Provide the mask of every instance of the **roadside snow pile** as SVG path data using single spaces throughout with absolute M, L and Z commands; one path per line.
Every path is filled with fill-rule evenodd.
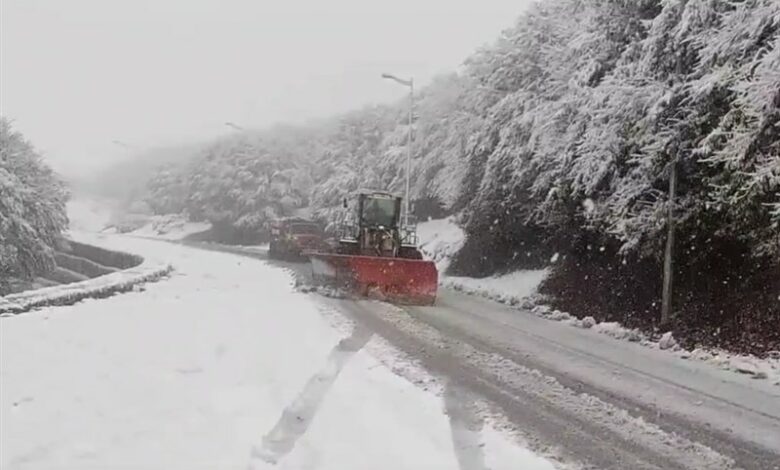
M 733 354 L 723 350 L 697 348 L 692 351 L 682 350 L 675 351 L 680 358 L 687 359 L 691 359 L 698 360 L 712 364 L 724 369 L 733 371 L 751 376 L 756 379 L 768 379 L 773 385 L 780 386 L 780 351 L 773 351 L 765 358 L 759 358 L 752 356 Z
M 562 321 L 572 326 L 589 329 L 612 337 L 619 340 L 639 343 L 644 346 L 672 352 L 682 359 L 695 359 L 713 364 L 723 369 L 749 375 L 757 379 L 768 379 L 775 385 L 780 385 L 780 352 L 763 359 L 754 356 L 736 355 L 723 350 L 697 348 L 692 351 L 684 349 L 679 345 L 671 332 L 666 332 L 659 337 L 646 334 L 637 329 L 633 329 L 625 327 L 616 322 L 604 322 L 598 323 L 591 317 L 587 317 L 580 320 L 567 313 L 553 310 L 546 306 L 540 305 L 530 309 L 533 313 L 555 321 Z
M 171 272 L 173 268 L 169 265 L 149 265 L 143 264 L 137 267 L 78 282 L 32 290 L 6 296 L 0 304 L 0 313 L 20 313 L 37 307 L 69 305 L 87 298 L 102 298 L 137 288 L 139 284 L 158 280 Z
M 559 322 L 582 329 L 590 329 L 598 333 L 607 335 L 619 340 L 625 340 L 631 342 L 644 342 L 649 341 L 649 338 L 637 329 L 632 329 L 624 327 L 616 322 L 597 322 L 594 318 L 590 316 L 580 319 L 566 312 L 550 308 L 548 305 L 541 304 L 539 299 L 533 295 L 524 298 L 518 305 L 520 309 L 530 312 L 540 317 Z
M 191 222 L 187 220 L 185 216 L 178 214 L 151 216 L 146 224 L 141 228 L 130 233 L 131 235 L 169 240 L 180 240 L 190 235 L 206 231 L 211 228 L 211 224 L 207 222 Z
M 265 244 L 263 245 L 241 245 L 237 246 L 241 251 L 248 254 L 252 254 L 267 255 L 269 250 L 269 244 Z
M 691 359 L 700 360 L 717 366 L 723 369 L 749 375 L 757 379 L 768 379 L 775 385 L 780 385 L 780 352 L 774 352 L 764 359 L 753 356 L 738 355 L 722 350 L 697 348 L 692 351 L 686 350 L 679 345 L 671 332 L 667 332 L 659 336 L 651 336 L 637 329 L 628 328 L 616 322 L 596 322 L 592 316 L 579 319 L 567 313 L 552 309 L 546 305 L 537 303 L 541 300 L 531 296 L 520 301 L 506 302 L 533 313 L 541 317 L 560 322 L 576 327 L 593 330 L 598 333 L 607 335 L 615 339 L 637 343 L 643 346 L 671 352 L 683 359 Z
M 450 277 L 443 278 L 442 284 L 447 287 L 473 295 L 477 295 L 510 305 L 519 305 L 523 299 L 535 293 L 539 285 L 544 279 L 547 274 L 547 270 L 524 270 L 502 275 L 484 278 Z
M 465 232 L 455 223 L 454 216 L 446 219 L 431 220 L 418 224 L 417 231 L 421 250 L 425 256 L 433 260 L 436 264 L 440 274 L 440 283 L 445 286 L 471 294 L 480 295 L 500 302 L 514 305 L 535 292 L 538 286 L 547 274 L 547 270 L 529 270 L 519 271 L 503 275 L 484 278 L 452 277 L 443 275 L 450 263 L 452 258 L 462 246 L 465 240 Z
M 647 335 L 646 335 L 639 330 L 625 327 L 616 322 L 601 322 L 594 325 L 592 329 L 596 332 L 610 336 L 616 339 L 639 343 L 647 345 L 650 344 L 654 344 Z M 581 326 L 575 322 L 572 326 Z
M 665 332 L 662 336 L 658 342 L 659 349 L 665 350 L 670 349 L 678 345 L 672 334 L 672 332 Z
M 369 352 L 375 335 L 359 328 L 343 332 L 331 328 L 313 297 L 294 291 L 292 275 L 257 260 L 138 238 L 105 237 L 104 244 L 144 255 L 146 259 L 171 261 L 178 269 L 167 282 L 151 284 L 143 291 L 65 307 L 50 308 L 0 320 L 0 351 L 3 392 L 0 396 L 0 468 L 121 468 L 163 469 L 219 468 L 344 470 L 349 469 L 408 470 L 415 469 L 448 470 L 458 467 L 458 422 L 446 414 L 443 399 L 399 377 Z M 553 470 L 552 464 L 487 426 L 477 447 L 486 460 L 479 468 Z
M 430 258 L 435 262 L 440 273 L 444 273 L 449 265 L 452 258 L 462 246 L 465 239 L 465 233 L 454 221 L 452 217 L 445 219 L 432 220 L 418 224 L 417 231 L 420 246 L 419 247 L 426 257 Z
M 173 269 L 171 265 L 148 260 L 144 260 L 140 265 L 130 268 L 78 282 L 58 285 L 12 294 L 0 299 L 0 314 L 14 314 L 24 312 L 39 307 L 69 305 L 87 298 L 101 298 L 138 288 L 139 284 L 157 280 L 170 273 Z
M 504 303 L 515 305 L 523 298 L 535 292 L 538 286 L 547 274 L 546 270 L 531 270 L 519 271 L 499 276 L 484 278 L 452 277 L 443 275 L 450 263 L 452 258 L 462 246 L 465 240 L 465 232 L 454 222 L 454 216 L 446 219 L 437 219 L 418 224 L 417 231 L 421 250 L 425 256 L 433 260 L 436 264 L 440 274 L 440 283 L 444 286 L 471 294 L 480 295 Z
M 4 297 L 0 297 L 0 314 L 16 313 L 22 311 L 22 307 L 18 304 L 9 300 Z

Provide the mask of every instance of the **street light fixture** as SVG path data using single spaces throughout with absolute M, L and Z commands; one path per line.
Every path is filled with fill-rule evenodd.
M 229 127 L 240 132 L 240 131 L 244 131 L 244 128 L 232 122 L 225 122 L 224 124 Z
M 414 92 L 413 77 L 406 80 L 402 79 L 390 74 L 386 73 L 382 74 L 382 78 L 391 80 L 409 88 L 409 100 L 410 104 L 409 111 L 409 123 L 407 147 L 406 181 L 405 186 L 405 216 L 404 223 L 407 227 L 409 224 L 410 206 L 410 180 L 411 166 L 412 144 L 412 132 L 414 105 Z

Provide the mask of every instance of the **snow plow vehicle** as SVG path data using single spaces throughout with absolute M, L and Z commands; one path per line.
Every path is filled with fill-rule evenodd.
M 402 227 L 400 219 L 402 198 L 388 193 L 363 191 L 357 194 L 357 206 L 351 221 L 340 225 L 337 234 L 338 242 L 333 250 L 309 252 L 315 283 L 331 285 L 346 289 L 360 295 L 400 304 L 431 305 L 435 303 L 438 285 L 438 272 L 434 263 L 424 259 L 417 247 L 416 231 L 408 224 Z M 349 207 L 345 198 L 344 207 Z
M 270 258 L 279 259 L 297 259 L 305 261 L 306 257 L 304 253 L 311 250 L 318 250 L 323 248 L 323 233 L 320 226 L 313 221 L 306 219 L 294 217 L 276 220 L 272 222 L 270 227 L 271 237 L 268 254 Z

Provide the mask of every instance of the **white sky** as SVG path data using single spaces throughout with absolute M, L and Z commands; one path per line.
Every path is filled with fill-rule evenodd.
M 14 120 L 16 125 L 64 174 L 78 173 L 128 154 L 128 150 L 111 143 L 116 140 L 141 148 L 206 139 L 231 131 L 224 124 L 227 120 L 245 127 L 259 127 L 279 121 L 295 122 L 401 97 L 405 90 L 378 77 L 383 71 L 416 78 L 417 83 L 425 83 L 436 73 L 454 70 L 474 49 L 497 38 L 501 30 L 511 25 L 531 0 L 0 0 L 0 113 Z

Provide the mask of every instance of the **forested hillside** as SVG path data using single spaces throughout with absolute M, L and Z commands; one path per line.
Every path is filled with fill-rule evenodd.
M 776 0 L 547 0 L 530 9 L 492 45 L 474 53 L 457 72 L 439 78 L 421 91 L 415 111 L 412 185 L 414 198 L 438 201 L 449 211 L 459 213 L 469 238 L 452 267 L 458 273 L 484 275 L 507 269 L 545 265 L 556 252 L 563 255 L 544 289 L 562 309 L 645 326 L 657 320 L 660 291 L 660 263 L 666 239 L 667 209 L 672 203 L 676 222 L 677 327 L 707 335 L 728 335 L 715 341 L 750 344 L 756 339 L 780 346 L 779 332 L 767 339 L 764 326 L 780 320 L 780 48 L 780 3 Z M 335 205 L 346 192 L 361 187 L 402 189 L 407 128 L 407 102 L 370 107 L 318 123 L 237 136 L 216 143 L 190 165 L 164 169 L 150 184 L 149 200 L 161 212 L 187 210 L 194 217 L 256 231 L 269 216 L 289 213 L 307 205 L 322 212 Z M 672 166 L 677 172 L 677 196 L 673 203 L 667 195 Z
M 64 185 L 44 162 L 30 143 L 20 134 L 14 131 L 10 122 L 0 117 L 0 295 L 4 294 L 14 280 L 28 278 L 54 267 L 52 248 L 58 236 L 67 226 L 65 207 L 67 192 Z
M 149 181 L 146 199 L 160 212 L 187 210 L 193 217 L 201 217 L 220 225 L 228 223 L 240 230 L 262 230 L 264 222 L 270 217 L 288 215 L 305 206 L 323 214 L 337 205 L 348 192 L 361 188 L 377 188 L 401 191 L 404 186 L 404 167 L 408 128 L 408 104 L 404 102 L 393 106 L 370 106 L 330 119 L 302 126 L 281 126 L 263 131 L 241 133 L 222 139 L 205 148 L 187 164 L 162 166 L 157 175 Z M 416 199 L 427 197 L 449 208 L 455 205 L 467 167 L 469 136 L 478 130 L 483 119 L 475 113 L 484 111 L 494 92 L 480 98 L 469 95 L 475 83 L 466 76 L 452 74 L 439 77 L 416 97 L 415 120 L 415 150 L 412 189 Z
M 486 147 L 479 158 L 471 159 L 476 198 L 470 205 L 469 232 L 488 235 L 492 224 L 513 220 L 513 225 L 536 225 L 565 237 L 571 226 L 589 230 L 606 243 L 615 243 L 622 255 L 657 256 L 665 237 L 663 219 L 670 165 L 677 164 L 679 174 L 677 213 L 682 233 L 715 235 L 748 244 L 755 255 L 778 256 L 778 186 L 780 179 L 778 108 L 780 97 L 780 3 L 769 0 L 738 2 L 692 0 L 688 1 L 596 2 L 565 1 L 547 2 L 504 35 L 498 46 L 478 56 L 484 85 L 514 90 L 491 109 L 491 116 L 480 132 Z M 498 238 L 512 235 L 502 230 Z M 697 248 L 707 249 L 702 240 Z

